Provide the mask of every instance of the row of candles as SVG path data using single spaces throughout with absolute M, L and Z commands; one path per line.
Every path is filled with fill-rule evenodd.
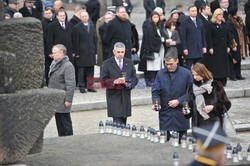
M 99 133 L 103 134 L 105 133 L 112 134 L 120 136 L 145 139 L 155 143 L 159 143 L 163 144 L 166 143 L 167 137 L 166 131 L 158 131 L 153 128 L 149 127 L 148 127 L 146 131 L 142 125 L 139 130 L 139 132 L 134 124 L 132 127 L 128 124 L 127 125 L 114 122 L 110 121 L 107 120 L 105 124 L 101 121 L 99 123 Z M 196 146 L 195 142 L 196 142 L 195 138 L 191 137 L 188 140 L 188 144 L 187 141 L 187 136 L 182 134 L 181 143 L 179 146 L 179 139 L 178 132 L 176 131 L 171 131 L 171 144 L 174 148 L 175 147 L 187 148 L 195 153 L 196 153 Z M 228 143 L 225 149 L 225 154 L 227 159 L 232 159 L 235 163 L 240 161 L 244 159 L 243 158 L 242 148 L 239 142 L 236 147 L 233 147 L 229 144 Z M 179 156 L 177 152 L 174 152 L 173 156 L 174 166 L 178 166 L 179 160 Z M 246 160 L 250 162 L 250 145 L 247 150 Z

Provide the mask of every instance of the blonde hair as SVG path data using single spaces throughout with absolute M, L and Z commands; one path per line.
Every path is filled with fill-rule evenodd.
M 213 23 L 218 23 L 217 16 L 220 14 L 222 14 L 223 16 L 224 12 L 222 9 L 219 8 L 215 10 L 212 16 L 211 21 Z M 222 21 L 225 22 L 224 17 Z

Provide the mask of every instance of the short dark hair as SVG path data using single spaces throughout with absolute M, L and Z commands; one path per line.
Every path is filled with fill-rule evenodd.
M 176 6 L 177 10 L 178 8 L 182 8 L 184 6 L 181 4 L 177 4 Z
M 188 11 L 192 8 L 194 7 L 198 10 L 196 6 L 194 5 L 188 7 Z
M 205 3 L 203 3 L 200 8 L 201 9 L 197 9 L 200 10 L 201 12 L 206 9 L 207 6 L 210 7 L 210 5 Z
M 171 19 L 167 21 L 166 20 L 165 27 L 166 28 L 171 28 L 172 25 L 174 25 L 175 27 L 176 23 L 176 22 Z

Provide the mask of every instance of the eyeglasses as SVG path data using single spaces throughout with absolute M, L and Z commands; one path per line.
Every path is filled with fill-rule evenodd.
M 124 53 L 126 51 L 115 51 L 118 53 Z

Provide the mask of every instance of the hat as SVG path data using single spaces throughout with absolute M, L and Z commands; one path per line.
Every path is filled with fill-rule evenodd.
M 7 3 L 12 4 L 18 4 L 17 0 L 9 0 L 9 2 Z
M 229 13 L 233 16 L 236 15 L 236 14 L 238 10 L 238 8 L 232 8 Z
M 177 13 L 179 14 L 179 10 L 178 12 L 177 8 L 173 8 L 171 11 L 170 15 L 172 16 L 172 14 Z
M 44 8 L 53 7 L 52 3 L 50 2 L 52 1 L 46 1 L 44 5 L 46 7 Z
M 25 0 L 25 2 L 28 2 L 33 3 L 31 2 L 35 3 L 35 0 Z
M 221 126 L 219 121 L 218 121 L 213 125 L 203 126 L 202 128 L 194 127 L 193 130 L 193 134 L 197 139 L 197 151 L 201 151 L 209 153 L 214 152 L 220 151 L 220 150 L 224 149 L 225 144 L 229 142 L 229 138 L 226 135 Z

